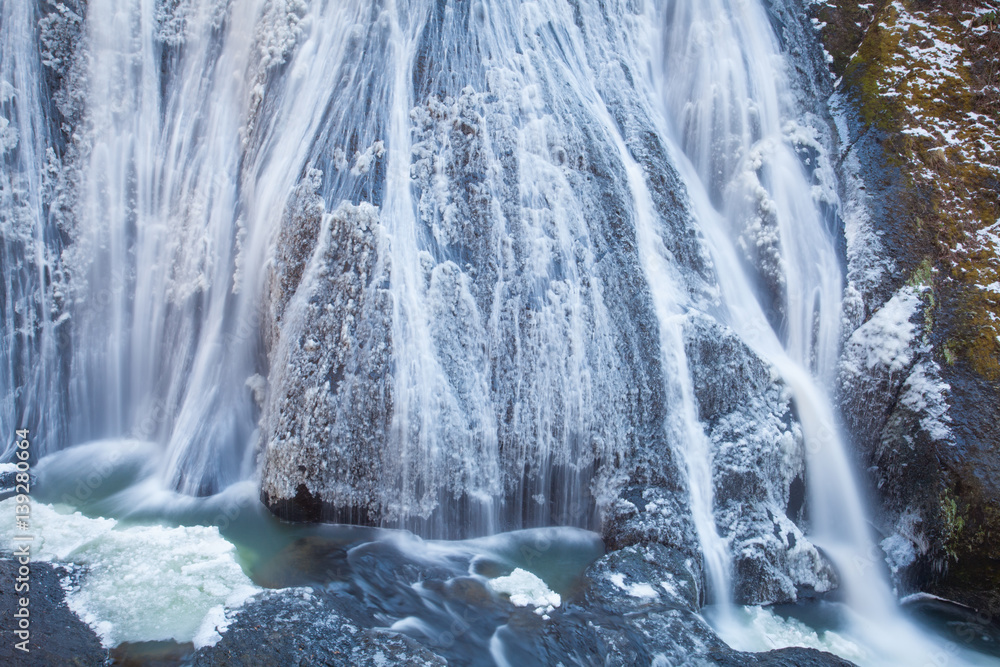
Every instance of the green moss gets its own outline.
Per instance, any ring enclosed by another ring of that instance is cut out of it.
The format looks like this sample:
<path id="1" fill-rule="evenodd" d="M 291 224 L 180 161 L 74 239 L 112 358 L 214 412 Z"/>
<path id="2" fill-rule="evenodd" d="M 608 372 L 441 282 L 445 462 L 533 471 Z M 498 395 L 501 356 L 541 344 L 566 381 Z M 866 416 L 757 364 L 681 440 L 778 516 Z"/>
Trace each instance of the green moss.
<path id="1" fill-rule="evenodd" d="M 1000 281 L 1000 247 L 992 241 L 997 230 L 988 230 L 1000 217 L 1000 62 L 1000 34 L 995 3 L 984 0 L 953 0 L 931 3 L 920 0 L 875 0 L 867 18 L 855 1 L 827 0 L 811 9 L 825 25 L 821 33 L 843 91 L 854 103 L 870 137 L 879 143 L 885 163 L 898 169 L 899 181 L 893 173 L 891 213 L 886 226 L 898 251 L 897 260 L 902 272 L 893 287 L 902 282 L 920 291 L 924 312 L 923 336 L 942 356 L 943 373 L 958 393 L 968 386 L 982 387 L 984 401 L 992 402 L 1000 375 L 1000 295 L 983 287 Z M 921 496 L 935 557 L 941 557 L 940 590 L 979 605 L 972 593 L 1000 590 L 1000 502 L 996 484 L 981 478 L 984 463 L 991 465 L 996 438 L 982 423 L 954 424 L 973 456 L 967 463 L 935 449 L 932 467 L 942 473 L 940 492 L 930 488 Z M 956 395 L 952 397 L 957 404 L 980 399 Z M 983 405 L 984 414 L 993 414 L 995 406 Z"/>
<path id="2" fill-rule="evenodd" d="M 952 363 L 960 356 L 981 376 L 992 381 L 1000 380 L 1000 298 L 982 287 L 1000 281 L 999 249 L 978 232 L 998 219 L 1000 204 L 995 172 L 1000 163 L 1000 126 L 993 133 L 977 117 L 996 117 L 997 101 L 984 100 L 982 91 L 995 89 L 995 67 L 975 74 L 969 65 L 993 58 L 1000 63 L 1000 44 L 994 34 L 970 33 L 960 21 L 974 14 L 930 8 L 914 0 L 877 3 L 869 20 L 863 17 L 856 3 L 834 0 L 819 11 L 820 19 L 831 24 L 824 29 L 824 40 L 834 57 L 834 66 L 842 62 L 846 92 L 854 99 L 866 124 L 882 133 L 885 160 L 899 169 L 904 178 L 904 193 L 900 201 L 904 222 L 910 226 L 916 247 L 922 247 L 924 238 L 935 250 L 934 257 L 924 258 L 907 283 L 914 287 L 931 287 L 925 314 L 925 334 L 935 327 L 934 311 L 939 307 L 947 309 L 947 330 L 940 332 L 951 343 L 947 353 Z M 997 17 L 984 14 L 975 19 L 981 25 L 993 25 Z M 960 55 L 939 49 L 942 42 L 963 48 Z"/>
<path id="3" fill-rule="evenodd" d="M 961 535 L 965 527 L 965 520 L 959 511 L 958 502 L 949 490 L 940 499 L 941 514 L 944 534 L 943 541 L 945 552 L 954 560 L 958 560 L 959 555 Z"/>
<path id="4" fill-rule="evenodd" d="M 909 286 L 914 287 L 932 286 L 933 270 L 933 265 L 930 258 L 925 258 L 911 275 L 907 283 Z"/>
<path id="5" fill-rule="evenodd" d="M 882 87 L 887 76 L 886 70 L 891 61 L 892 54 L 899 47 L 899 39 L 880 24 L 876 24 L 869 30 L 857 52 L 846 68 L 844 77 L 849 90 L 856 96 L 863 120 L 869 125 L 883 131 L 892 131 L 897 129 L 897 119 L 903 109 L 898 97 L 884 97 Z"/>
<path id="6" fill-rule="evenodd" d="M 947 364 L 951 366 L 955 365 L 956 357 L 955 347 L 956 345 L 954 341 L 948 341 L 943 348 L 943 355 Z"/>
<path id="7" fill-rule="evenodd" d="M 995 10 L 979 15 L 974 21 L 974 25 L 978 27 L 983 26 L 989 27 L 991 29 L 996 30 L 998 26 L 998 14 Z"/>

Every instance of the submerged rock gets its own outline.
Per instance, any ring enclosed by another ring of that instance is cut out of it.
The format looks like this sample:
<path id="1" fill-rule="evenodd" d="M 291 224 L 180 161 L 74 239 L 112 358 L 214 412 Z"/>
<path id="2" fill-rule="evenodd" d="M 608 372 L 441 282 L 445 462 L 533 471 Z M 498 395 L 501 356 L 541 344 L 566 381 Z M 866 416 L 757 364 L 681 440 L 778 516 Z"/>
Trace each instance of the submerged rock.
<path id="1" fill-rule="evenodd" d="M 698 612 L 700 575 L 691 557 L 657 544 L 630 547 L 608 554 L 589 568 L 579 592 L 546 618 L 531 614 L 513 615 L 497 633 L 502 642 L 504 656 L 510 664 L 538 665 L 565 664 L 598 665 L 773 665 L 842 666 L 852 664 L 827 653 L 805 649 L 787 649 L 756 654 L 733 651 L 719 638 Z"/>
<path id="2" fill-rule="evenodd" d="M 851 664 L 817 650 L 791 649 L 754 654 L 731 651 L 698 613 L 700 573 L 691 557 L 659 544 L 629 547 L 605 555 L 591 566 L 557 607 L 550 590 L 541 607 L 519 606 L 475 577 L 464 576 L 442 563 L 429 567 L 389 544 L 373 543 L 349 554 L 352 575 L 322 587 L 276 590 L 259 595 L 238 611 L 217 645 L 200 649 L 191 663 L 196 666 L 285 664 L 372 665 L 445 665 L 492 666 L 499 660 L 524 666 L 566 664 L 624 666 L 675 664 L 844 666 Z"/>

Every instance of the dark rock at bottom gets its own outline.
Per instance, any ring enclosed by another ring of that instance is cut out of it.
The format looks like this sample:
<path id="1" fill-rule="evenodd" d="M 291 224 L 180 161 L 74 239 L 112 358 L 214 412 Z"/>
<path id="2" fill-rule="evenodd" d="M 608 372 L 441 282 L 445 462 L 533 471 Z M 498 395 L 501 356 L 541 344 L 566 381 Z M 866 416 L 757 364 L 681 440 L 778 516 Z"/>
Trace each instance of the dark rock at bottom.
<path id="1" fill-rule="evenodd" d="M 714 651 L 710 651 L 707 657 L 712 662 L 720 667 L 851 667 L 853 663 L 833 655 L 809 648 L 792 647 L 761 653 L 750 653 L 729 651 L 721 655 Z"/>
<path id="2" fill-rule="evenodd" d="M 109 653 L 103 648 L 97 635 L 68 608 L 60 581 L 60 573 L 57 567 L 45 562 L 29 562 L 28 590 L 19 591 L 15 590 L 16 581 L 20 564 L 16 559 L 1 558 L 0 563 L 0 638 L 0 664 L 16 667 L 86 666 L 105 665 Z M 23 639 L 14 633 L 19 621 L 14 615 L 18 610 L 20 597 L 28 600 L 29 619 L 27 653 L 16 647 Z"/>
<path id="3" fill-rule="evenodd" d="M 337 604 L 337 596 L 302 588 L 267 592 L 250 602 L 215 646 L 203 648 L 197 652 L 192 663 L 194 667 L 223 666 L 269 667 L 273 665 L 301 666 L 312 665 L 351 666 L 371 666 L 398 665 L 429 666 L 446 665 L 447 661 L 405 635 L 380 629 L 363 627 L 347 615 Z"/>
<path id="4" fill-rule="evenodd" d="M 681 665 L 845 667 L 853 663 L 813 649 L 793 648 L 760 653 L 743 653 L 730 649 L 702 619 L 698 607 L 700 574 L 693 559 L 676 550 L 655 544 L 637 545 L 609 553 L 592 565 L 563 605 L 543 616 L 527 608 L 519 608 L 489 593 L 477 579 L 426 570 L 411 575 L 421 596 L 409 595 L 401 578 L 381 592 L 378 573 L 366 572 L 364 593 L 346 579 L 318 586 L 267 591 L 245 605 L 217 645 L 199 650 L 193 660 L 194 667 L 288 665 L 374 666 L 393 665 L 463 665 L 474 667 L 496 665 L 495 656 L 516 667 L 559 664 L 619 666 L 634 665 Z M 450 617 L 420 612 L 424 600 L 436 611 L 452 610 Z M 402 620 L 419 616 L 431 621 L 423 625 Z M 395 621 L 407 634 L 384 629 Z M 393 567 L 391 575 L 399 575 L 405 568 Z M 379 563 L 390 556 L 380 552 Z"/>

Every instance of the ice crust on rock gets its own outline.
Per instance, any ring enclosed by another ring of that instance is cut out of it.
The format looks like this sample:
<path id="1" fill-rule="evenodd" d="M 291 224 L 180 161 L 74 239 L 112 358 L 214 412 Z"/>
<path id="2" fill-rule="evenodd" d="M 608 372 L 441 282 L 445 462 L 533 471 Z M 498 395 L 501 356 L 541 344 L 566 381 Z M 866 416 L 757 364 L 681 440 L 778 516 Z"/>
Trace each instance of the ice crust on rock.
<path id="1" fill-rule="evenodd" d="M 774 370 L 727 327 L 705 315 L 691 315 L 685 327 L 686 349 L 693 368 L 693 380 L 701 417 L 706 422 L 713 449 L 713 477 L 715 489 L 715 518 L 721 534 L 727 538 L 734 565 L 733 596 L 741 604 L 766 604 L 797 599 L 800 590 L 829 591 L 837 582 L 832 568 L 795 522 L 802 507 L 794 508 L 791 490 L 797 479 L 800 485 L 805 466 L 802 431 L 792 412 L 791 395 Z"/>
<path id="2" fill-rule="evenodd" d="M 129 526 L 110 519 L 86 517 L 79 513 L 63 513 L 49 505 L 36 503 L 31 507 L 34 535 L 33 558 L 72 565 L 75 574 L 66 582 L 68 606 L 96 631 L 106 648 L 125 642 L 173 640 L 181 643 L 192 641 L 198 646 L 214 643 L 225 626 L 223 610 L 236 608 L 259 590 L 244 573 L 236 560 L 235 547 L 220 536 L 217 527 L 197 527 Z M 0 502 L 0 530 L 8 539 L 14 536 L 15 498 Z"/>

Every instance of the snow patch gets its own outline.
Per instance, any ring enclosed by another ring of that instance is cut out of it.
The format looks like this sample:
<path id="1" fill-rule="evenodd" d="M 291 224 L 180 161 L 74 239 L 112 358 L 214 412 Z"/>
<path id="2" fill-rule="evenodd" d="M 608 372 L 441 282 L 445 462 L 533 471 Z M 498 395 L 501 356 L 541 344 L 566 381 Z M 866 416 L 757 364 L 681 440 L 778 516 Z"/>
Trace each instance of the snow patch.
<path id="1" fill-rule="evenodd" d="M 654 587 L 647 583 L 633 583 L 627 584 L 625 581 L 625 574 L 621 573 L 609 573 L 605 576 L 615 587 L 626 592 L 629 596 L 645 599 L 652 599 L 660 597 Z M 662 584 L 668 592 L 672 589 L 667 588 L 666 581 Z"/>
<path id="2" fill-rule="evenodd" d="M 946 397 L 951 386 L 939 379 L 939 366 L 933 362 L 917 364 L 903 386 L 900 404 L 914 412 L 922 415 L 920 422 L 921 427 L 933 440 L 944 441 L 950 440 L 952 435 L 950 427 L 951 417 L 947 414 L 948 408 Z"/>
<path id="3" fill-rule="evenodd" d="M 894 575 L 911 564 L 916 560 L 916 553 L 913 543 L 901 535 L 894 534 L 880 541 L 880 545 L 885 555 L 885 559 L 891 571 Z"/>
<path id="4" fill-rule="evenodd" d="M 848 343 L 848 349 L 845 354 L 845 369 L 853 374 L 858 375 L 880 367 L 888 369 L 890 373 L 902 371 L 909 366 L 913 359 L 913 350 L 912 343 L 917 328 L 912 319 L 922 302 L 913 287 L 905 287 L 900 290 L 864 324 L 853 333 Z"/>

